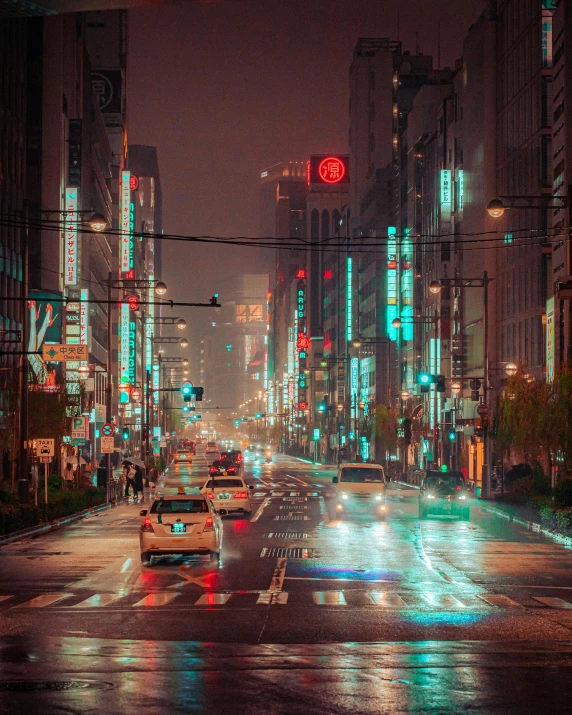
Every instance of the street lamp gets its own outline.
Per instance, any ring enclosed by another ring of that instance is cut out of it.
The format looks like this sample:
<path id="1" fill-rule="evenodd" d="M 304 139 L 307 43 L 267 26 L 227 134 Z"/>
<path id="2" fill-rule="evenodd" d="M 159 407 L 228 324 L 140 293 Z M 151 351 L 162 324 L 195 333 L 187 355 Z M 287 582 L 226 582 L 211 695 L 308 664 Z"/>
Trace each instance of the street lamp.
<path id="1" fill-rule="evenodd" d="M 177 327 L 182 330 L 186 328 L 186 324 L 187 325 L 185 320 L 181 318 L 182 319 L 179 319 L 177 323 Z"/>
<path id="2" fill-rule="evenodd" d="M 180 343 L 181 347 L 185 348 L 188 347 L 189 343 L 187 339 L 185 338 L 184 338 L 180 340 Z"/>
<path id="3" fill-rule="evenodd" d="M 107 221 L 103 215 L 99 213 L 94 213 L 91 217 L 89 221 L 90 228 L 96 232 L 103 232 L 107 227 Z"/>
<path id="4" fill-rule="evenodd" d="M 517 196 L 502 196 L 492 199 L 487 206 L 487 211 L 492 218 L 497 219 L 501 218 L 507 209 L 522 209 L 539 208 L 547 211 L 551 209 L 566 209 L 568 206 L 568 200 L 567 196 L 554 196 L 549 194 L 534 196 L 525 195 Z"/>
<path id="5" fill-rule="evenodd" d="M 392 322 L 392 327 L 399 329 L 402 325 L 402 322 L 400 318 L 394 318 Z"/>
<path id="6" fill-rule="evenodd" d="M 184 360 L 183 358 L 182 365 L 184 366 L 188 366 L 189 364 L 189 360 L 185 358 Z"/>
<path id="7" fill-rule="evenodd" d="M 491 217 L 496 219 L 501 218 L 504 214 L 506 208 L 502 200 L 498 199 L 491 200 L 487 206 L 487 211 Z"/>
<path id="8" fill-rule="evenodd" d="M 460 383 L 456 382 L 455 382 L 451 384 L 451 391 L 456 395 L 461 392 L 462 387 Z"/>
<path id="9" fill-rule="evenodd" d="M 410 395 L 408 391 L 406 390 L 405 390 L 401 392 L 401 399 L 405 401 L 408 400 Z"/>
<path id="10" fill-rule="evenodd" d="M 357 348 L 360 348 L 362 344 L 361 340 L 358 338 L 357 338 L 353 340 L 353 346 Z"/>
<path id="11" fill-rule="evenodd" d="M 430 282 L 429 289 L 432 294 L 439 294 L 441 291 L 441 286 L 440 281 L 436 280 L 434 280 Z"/>
<path id="12" fill-rule="evenodd" d="M 510 377 L 515 376 L 518 370 L 518 369 L 516 364 L 512 363 L 508 363 L 505 368 L 505 370 L 506 374 Z"/>
<path id="13" fill-rule="evenodd" d="M 165 283 L 160 281 L 155 285 L 155 293 L 160 296 L 164 295 L 167 291 L 167 287 Z"/>
<path id="14" fill-rule="evenodd" d="M 81 364 L 78 368 L 77 370 L 78 374 L 81 379 L 84 379 L 88 377 L 90 373 L 90 370 L 89 365 L 85 364 Z"/>

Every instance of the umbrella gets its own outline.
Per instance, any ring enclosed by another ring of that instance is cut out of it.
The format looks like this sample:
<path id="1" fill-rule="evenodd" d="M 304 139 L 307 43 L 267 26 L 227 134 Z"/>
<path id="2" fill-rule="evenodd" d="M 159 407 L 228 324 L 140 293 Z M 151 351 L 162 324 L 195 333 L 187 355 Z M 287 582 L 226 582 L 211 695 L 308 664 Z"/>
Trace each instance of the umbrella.
<path id="1" fill-rule="evenodd" d="M 64 458 L 64 462 L 67 463 L 74 465 L 75 464 L 85 465 L 86 463 L 85 459 L 81 456 L 79 457 L 75 455 L 71 455 Z"/>
<path id="2" fill-rule="evenodd" d="M 131 463 L 136 466 L 138 466 L 144 469 L 145 469 L 145 465 L 143 461 L 137 458 L 133 457 L 126 457 L 121 461 Z"/>

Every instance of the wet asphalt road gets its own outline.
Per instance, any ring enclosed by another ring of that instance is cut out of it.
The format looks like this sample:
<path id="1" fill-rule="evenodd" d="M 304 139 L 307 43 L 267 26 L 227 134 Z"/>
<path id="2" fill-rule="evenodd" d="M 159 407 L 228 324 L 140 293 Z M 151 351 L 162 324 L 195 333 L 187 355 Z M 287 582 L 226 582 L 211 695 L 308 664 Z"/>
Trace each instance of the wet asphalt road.
<path id="1" fill-rule="evenodd" d="M 0 548 L 0 628 L 1 638 L 0 712 L 244 712 L 267 713 L 492 712 L 572 712 L 572 551 L 533 532 L 525 531 L 473 506 L 469 523 L 446 517 L 417 520 L 417 491 L 392 484 L 387 522 L 373 522 L 366 516 L 337 520 L 331 481 L 334 472 L 282 456 L 273 465 L 246 462 L 245 479 L 256 487 L 252 518 L 228 517 L 224 520 L 223 555 L 219 566 L 205 559 L 167 559 L 148 568 L 140 564 L 138 542 L 140 504 L 122 505 L 50 534 L 17 542 Z M 206 478 L 206 458 L 199 453 L 192 467 L 169 468 L 163 489 L 197 485 Z"/>

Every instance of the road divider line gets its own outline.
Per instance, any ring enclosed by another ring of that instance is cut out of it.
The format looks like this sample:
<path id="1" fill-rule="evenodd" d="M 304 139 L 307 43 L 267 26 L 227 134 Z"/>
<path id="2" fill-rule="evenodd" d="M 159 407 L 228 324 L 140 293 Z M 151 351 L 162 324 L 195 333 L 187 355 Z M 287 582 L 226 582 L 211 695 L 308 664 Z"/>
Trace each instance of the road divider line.
<path id="1" fill-rule="evenodd" d="M 279 558 L 273 574 L 269 589 L 269 591 L 274 592 L 282 591 L 283 584 L 285 576 L 287 565 L 287 559 L 283 558 Z"/>
<path id="2" fill-rule="evenodd" d="M 267 497 L 260 506 L 254 516 L 252 517 L 251 522 L 256 522 L 260 517 L 263 511 L 270 502 L 271 497 Z"/>

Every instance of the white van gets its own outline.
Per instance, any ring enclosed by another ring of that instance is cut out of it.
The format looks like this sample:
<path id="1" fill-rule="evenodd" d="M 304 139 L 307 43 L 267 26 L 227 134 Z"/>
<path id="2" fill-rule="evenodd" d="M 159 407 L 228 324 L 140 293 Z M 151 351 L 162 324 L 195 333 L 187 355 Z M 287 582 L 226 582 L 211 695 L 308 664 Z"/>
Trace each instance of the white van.
<path id="1" fill-rule="evenodd" d="M 361 463 L 342 463 L 338 469 L 338 475 L 331 480 L 337 485 L 336 492 L 336 511 L 342 519 L 349 512 L 370 514 L 380 519 L 385 519 L 387 511 L 386 496 L 386 478 L 382 465 Z"/>

